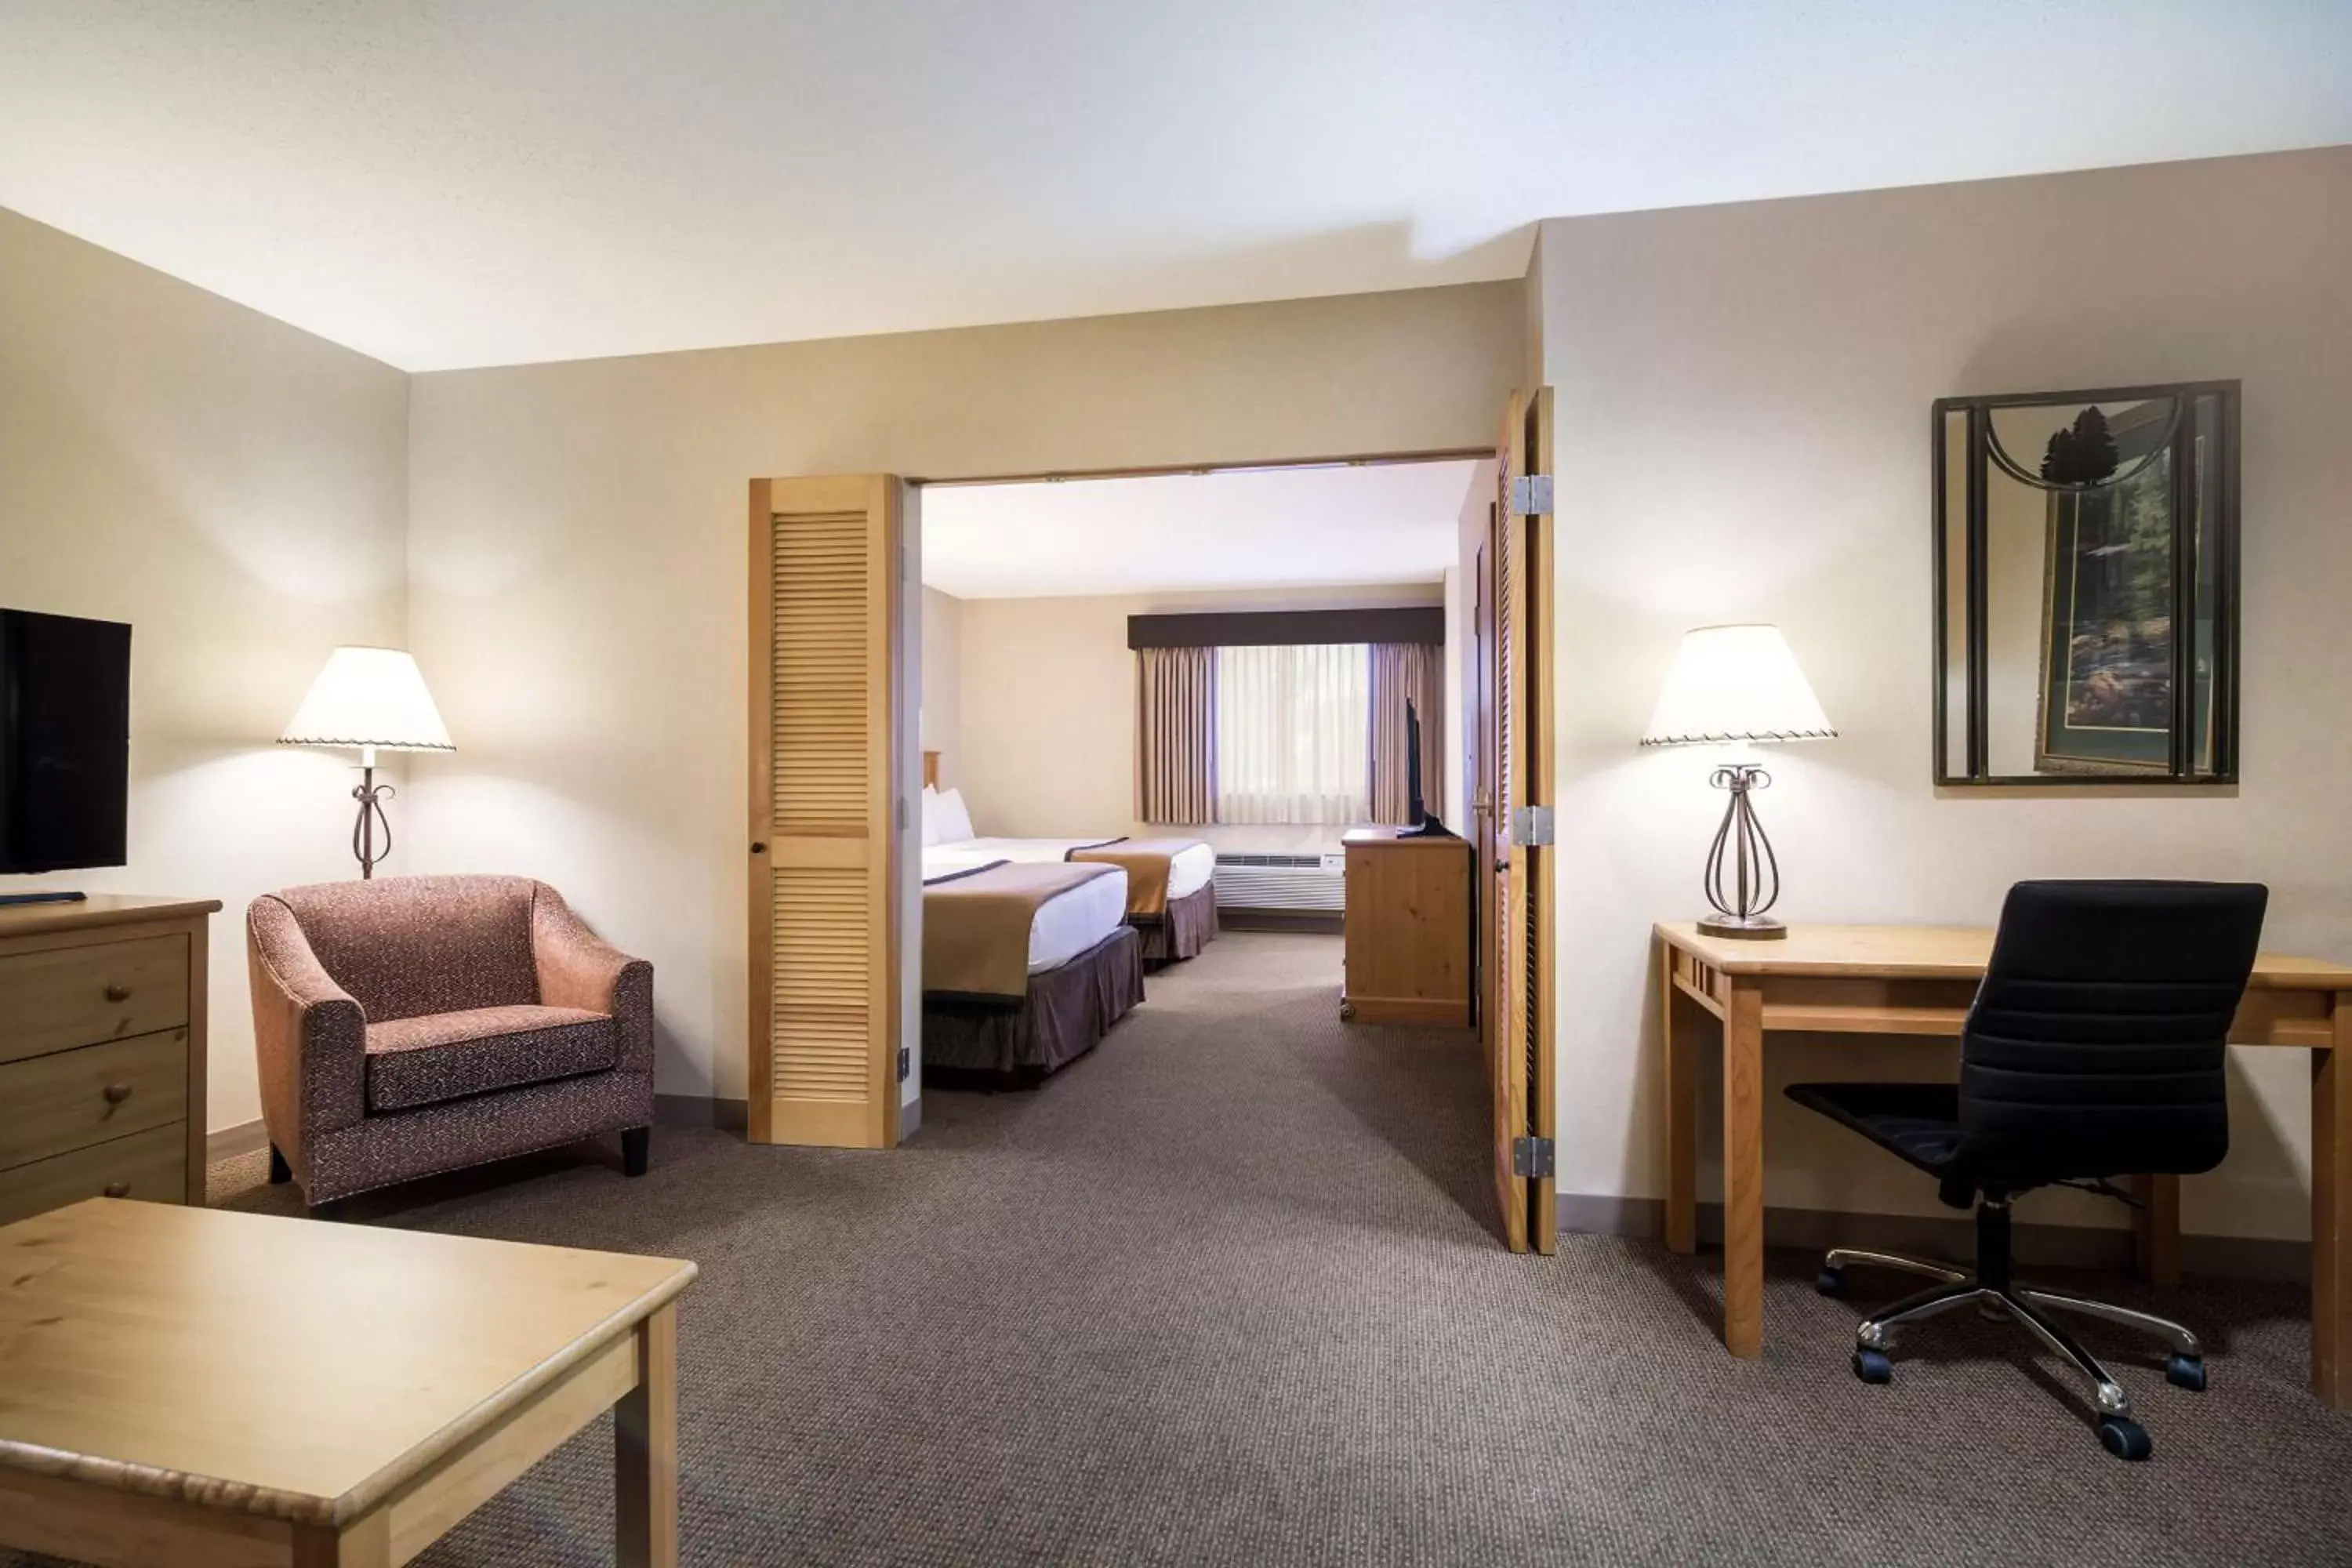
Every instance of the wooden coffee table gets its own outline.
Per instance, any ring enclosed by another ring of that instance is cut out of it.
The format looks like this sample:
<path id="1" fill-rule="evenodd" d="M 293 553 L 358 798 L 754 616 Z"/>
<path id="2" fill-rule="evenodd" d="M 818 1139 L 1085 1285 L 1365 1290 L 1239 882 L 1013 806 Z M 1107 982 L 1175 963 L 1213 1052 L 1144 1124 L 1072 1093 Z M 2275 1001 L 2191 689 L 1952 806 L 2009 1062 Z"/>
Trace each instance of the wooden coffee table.
<path id="1" fill-rule="evenodd" d="M 390 1567 L 406 1562 L 604 1410 L 615 1411 L 618 1557 L 629 1568 L 677 1561 L 675 1299 L 697 1273 L 690 1262 L 97 1198 L 0 1228 L 0 1543 L 106 1564 L 232 1568 L 273 1564 Z"/>

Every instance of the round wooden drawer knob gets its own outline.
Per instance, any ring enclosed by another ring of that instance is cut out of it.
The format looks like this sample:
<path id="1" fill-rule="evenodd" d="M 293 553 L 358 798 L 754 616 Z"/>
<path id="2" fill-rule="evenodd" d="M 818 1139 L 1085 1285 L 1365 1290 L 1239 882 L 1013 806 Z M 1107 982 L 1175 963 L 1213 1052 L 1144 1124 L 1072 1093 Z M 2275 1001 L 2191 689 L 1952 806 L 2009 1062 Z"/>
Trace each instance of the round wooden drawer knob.
<path id="1" fill-rule="evenodd" d="M 133 1086 L 128 1083 L 116 1082 L 106 1084 L 102 1089 L 102 1095 L 109 1105 L 119 1105 L 131 1097 Z"/>
<path id="2" fill-rule="evenodd" d="M 126 1001 L 131 994 L 131 988 L 119 983 L 110 983 L 104 987 L 103 994 L 108 1001 L 117 1003 Z"/>
<path id="3" fill-rule="evenodd" d="M 130 1195 L 131 1184 L 125 1181 L 108 1184 L 103 1190 L 103 1195 L 111 1198 L 122 1198 Z"/>

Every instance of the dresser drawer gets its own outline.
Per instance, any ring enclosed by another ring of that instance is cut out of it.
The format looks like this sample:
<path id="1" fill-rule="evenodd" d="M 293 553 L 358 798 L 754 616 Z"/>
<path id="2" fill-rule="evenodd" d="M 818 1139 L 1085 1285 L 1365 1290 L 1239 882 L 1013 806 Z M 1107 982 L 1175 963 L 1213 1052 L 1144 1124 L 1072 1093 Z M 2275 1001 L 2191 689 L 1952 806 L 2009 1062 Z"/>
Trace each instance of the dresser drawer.
<path id="1" fill-rule="evenodd" d="M 0 1061 L 36 1056 L 69 1047 L 175 1028 L 189 1022 L 188 942 L 184 936 L 167 935 L 0 955 Z"/>
<path id="2" fill-rule="evenodd" d="M 184 1027 L 0 1064 L 0 1170 L 187 1120 L 187 1032 Z"/>
<path id="3" fill-rule="evenodd" d="M 0 1172 L 0 1226 L 87 1198 L 101 1195 L 176 1203 L 185 1198 L 187 1150 L 185 1123 L 175 1123 Z"/>

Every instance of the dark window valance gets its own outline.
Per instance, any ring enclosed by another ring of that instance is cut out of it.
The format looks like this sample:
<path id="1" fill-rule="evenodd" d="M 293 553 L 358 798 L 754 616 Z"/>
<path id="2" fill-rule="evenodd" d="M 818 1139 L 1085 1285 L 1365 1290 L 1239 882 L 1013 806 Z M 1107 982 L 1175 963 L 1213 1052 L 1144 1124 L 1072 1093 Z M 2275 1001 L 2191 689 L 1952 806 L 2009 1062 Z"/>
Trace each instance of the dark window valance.
<path id="1" fill-rule="evenodd" d="M 1444 645 L 1444 608 L 1439 605 L 1370 608 L 1276 612 L 1234 612 L 1145 615 L 1128 617 L 1128 645 L 1130 649 L 1206 647 L 1401 643 Z"/>

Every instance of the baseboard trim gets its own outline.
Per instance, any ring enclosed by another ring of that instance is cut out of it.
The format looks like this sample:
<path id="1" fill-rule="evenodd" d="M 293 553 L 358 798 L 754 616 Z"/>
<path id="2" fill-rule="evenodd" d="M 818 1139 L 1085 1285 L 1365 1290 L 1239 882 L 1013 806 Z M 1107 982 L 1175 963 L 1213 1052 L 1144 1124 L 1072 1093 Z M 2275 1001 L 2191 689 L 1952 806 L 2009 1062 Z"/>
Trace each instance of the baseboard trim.
<path id="1" fill-rule="evenodd" d="M 1340 912 L 1314 910 L 1256 910 L 1221 905 L 1217 911 L 1220 928 L 1224 930 L 1326 934 L 1342 934 L 1345 918 Z"/>
<path id="2" fill-rule="evenodd" d="M 655 1097 L 655 1124 L 710 1128 L 739 1132 L 748 1127 L 748 1101 L 738 1099 L 656 1093 Z"/>
<path id="3" fill-rule="evenodd" d="M 265 1121 L 257 1119 L 248 1122 L 207 1131 L 205 1155 L 207 1164 L 244 1156 L 266 1148 L 268 1142 Z"/>
<path id="4" fill-rule="evenodd" d="M 1767 1206 L 1764 1228 L 1767 1246 L 1816 1251 L 1843 1245 L 1965 1260 L 1974 1255 L 1973 1220 L 1958 1213 L 1950 1216 L 1853 1213 Z M 2300 1241 L 2210 1235 L 2183 1235 L 2179 1247 L 2184 1271 L 2233 1279 L 2309 1282 L 2311 1267 L 2309 1244 Z M 2084 1268 L 2127 1272 L 2134 1265 L 2133 1236 L 2128 1228 L 2021 1223 L 2015 1227 L 2015 1257 L 2021 1266 Z M 1663 1233 L 1663 1200 L 1563 1193 L 1558 1198 L 1560 1232 L 1654 1238 Z M 1698 1205 L 1698 1227 L 1701 1242 L 1719 1245 L 1723 1232 L 1720 1204 Z"/>

